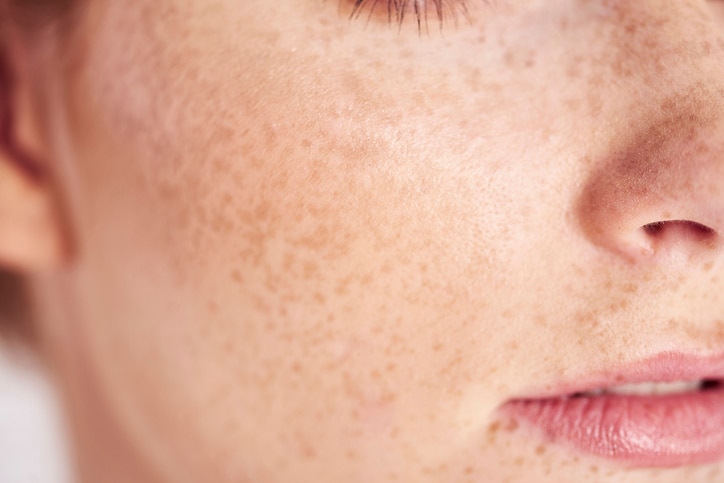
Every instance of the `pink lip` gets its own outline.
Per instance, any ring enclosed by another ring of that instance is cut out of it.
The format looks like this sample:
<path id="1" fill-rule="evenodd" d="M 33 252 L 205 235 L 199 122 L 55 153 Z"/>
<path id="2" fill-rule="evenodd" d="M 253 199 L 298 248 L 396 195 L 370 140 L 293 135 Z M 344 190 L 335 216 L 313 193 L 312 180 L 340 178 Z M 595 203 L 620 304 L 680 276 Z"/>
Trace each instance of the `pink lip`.
<path id="1" fill-rule="evenodd" d="M 710 463 L 724 459 L 724 386 L 704 391 L 657 396 L 620 395 L 572 396 L 593 389 L 640 382 L 666 382 L 703 379 L 724 381 L 724 356 L 709 358 L 690 357 L 675 353 L 666 353 L 624 368 L 600 374 L 579 383 L 566 382 L 554 392 L 547 390 L 530 397 L 511 400 L 501 408 L 503 413 L 542 435 L 547 440 L 590 454 L 622 462 L 637 467 L 668 467 Z"/>

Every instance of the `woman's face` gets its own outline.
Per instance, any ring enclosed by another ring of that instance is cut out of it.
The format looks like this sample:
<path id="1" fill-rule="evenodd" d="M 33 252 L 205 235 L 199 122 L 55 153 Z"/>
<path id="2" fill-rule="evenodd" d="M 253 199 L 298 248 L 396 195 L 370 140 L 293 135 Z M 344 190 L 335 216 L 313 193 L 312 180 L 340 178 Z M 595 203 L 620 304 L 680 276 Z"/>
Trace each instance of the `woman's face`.
<path id="1" fill-rule="evenodd" d="M 62 273 L 34 277 L 45 343 L 62 381 L 80 450 L 80 471 L 95 481 L 159 481 L 268 482 L 713 482 L 722 468 L 724 428 L 686 428 L 724 420 L 710 392 L 661 385 L 659 391 L 685 391 L 679 395 L 615 396 L 585 392 L 627 383 L 724 379 L 724 258 L 717 238 L 724 230 L 724 11 L 720 2 L 620 0 L 410 1 L 402 16 L 385 2 L 366 1 L 354 16 L 354 0 L 140 0 L 129 2 L 92 0 L 74 30 L 67 70 L 43 77 L 48 143 L 76 252 Z M 657 387 L 639 386 L 634 392 L 653 393 Z"/>

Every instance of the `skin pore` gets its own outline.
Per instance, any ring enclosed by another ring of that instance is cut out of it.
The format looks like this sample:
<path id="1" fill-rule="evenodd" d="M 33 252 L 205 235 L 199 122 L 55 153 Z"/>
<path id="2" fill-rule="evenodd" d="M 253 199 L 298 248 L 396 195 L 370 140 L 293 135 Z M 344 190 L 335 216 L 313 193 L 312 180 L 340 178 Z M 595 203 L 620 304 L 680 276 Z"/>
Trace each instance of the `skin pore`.
<path id="1" fill-rule="evenodd" d="M 29 107 L 18 108 L 48 179 L 30 191 L 45 194 L 56 215 L 43 226 L 48 240 L 70 240 L 72 251 L 38 247 L 43 268 L 0 250 L 0 259 L 24 274 L 34 299 L 39 349 L 53 370 L 69 413 L 81 477 L 88 482 L 505 482 L 711 482 L 721 478 L 722 463 L 655 469 L 622 465 L 537 438 L 498 412 L 506 401 L 550 391 L 565 382 L 671 350 L 709 357 L 724 349 L 722 250 L 717 241 L 724 228 L 724 17 L 720 2 L 697 0 L 517 0 L 446 2 L 441 28 L 432 5 L 419 30 L 412 6 L 401 23 L 389 23 L 386 5 L 365 4 L 353 20 L 354 1 L 312 0 L 89 0 L 79 13 L 61 56 L 47 55 L 54 47 L 34 46 L 24 76 Z"/>

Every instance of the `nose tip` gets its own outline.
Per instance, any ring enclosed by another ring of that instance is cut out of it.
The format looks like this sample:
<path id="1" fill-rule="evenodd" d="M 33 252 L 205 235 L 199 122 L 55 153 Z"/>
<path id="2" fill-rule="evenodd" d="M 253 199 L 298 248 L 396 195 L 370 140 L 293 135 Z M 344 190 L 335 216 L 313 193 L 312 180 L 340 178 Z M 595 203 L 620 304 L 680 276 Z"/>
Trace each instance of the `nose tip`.
<path id="1" fill-rule="evenodd" d="M 664 102 L 661 108 L 634 123 L 628 133 L 611 142 L 611 148 L 600 156 L 599 168 L 593 171 L 585 182 L 577 207 L 578 220 L 589 240 L 599 247 L 634 261 L 669 256 L 685 259 L 704 253 L 719 252 L 724 231 L 724 111 L 720 97 L 696 87 L 688 95 Z"/>

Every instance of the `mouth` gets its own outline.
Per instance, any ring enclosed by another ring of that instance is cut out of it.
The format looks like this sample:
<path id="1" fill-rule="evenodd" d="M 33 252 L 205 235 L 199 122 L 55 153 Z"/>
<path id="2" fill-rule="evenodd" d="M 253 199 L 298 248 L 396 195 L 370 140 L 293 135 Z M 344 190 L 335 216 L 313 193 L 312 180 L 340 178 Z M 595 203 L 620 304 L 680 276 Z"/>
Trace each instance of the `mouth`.
<path id="1" fill-rule="evenodd" d="M 715 379 L 699 379 L 701 380 L 666 382 L 649 382 L 624 384 L 615 386 L 598 388 L 591 390 L 574 393 L 567 397 L 574 398 L 612 396 L 616 395 L 621 396 L 662 396 L 678 394 L 696 393 L 705 391 L 716 390 L 722 386 L 722 381 Z"/>
<path id="2" fill-rule="evenodd" d="M 545 395 L 517 398 L 509 401 L 501 408 L 502 412 L 545 440 L 583 453 L 612 460 L 636 467 L 673 467 L 696 464 L 704 464 L 724 460 L 724 358 L 712 359 L 690 358 L 680 355 L 666 354 L 617 371 L 592 378 L 589 382 L 566 384 L 557 392 L 547 391 Z"/>

